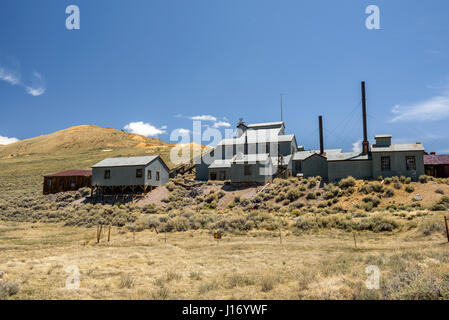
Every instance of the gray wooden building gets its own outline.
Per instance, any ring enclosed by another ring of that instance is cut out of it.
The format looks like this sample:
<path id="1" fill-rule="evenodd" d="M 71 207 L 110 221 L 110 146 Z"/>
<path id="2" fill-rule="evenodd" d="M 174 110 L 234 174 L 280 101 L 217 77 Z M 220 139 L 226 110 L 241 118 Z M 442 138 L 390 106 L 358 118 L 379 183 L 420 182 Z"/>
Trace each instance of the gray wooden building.
<path id="1" fill-rule="evenodd" d="M 150 191 L 155 187 L 161 186 L 165 184 L 169 181 L 169 169 L 162 159 L 156 154 L 151 156 L 129 157 L 108 158 L 101 161 L 92 166 L 92 186 L 101 193 L 124 193 L 145 192 Z"/>
<path id="2" fill-rule="evenodd" d="M 286 178 L 292 175 L 292 154 L 298 150 L 295 134 L 285 134 L 285 127 L 284 122 L 271 122 L 255 124 L 246 124 L 240 121 L 237 126 L 237 133 L 234 138 L 222 140 L 215 149 L 210 152 L 199 159 L 196 165 L 196 180 L 228 180 L 239 183 L 263 183 L 270 181 L 276 177 L 282 177 Z"/>

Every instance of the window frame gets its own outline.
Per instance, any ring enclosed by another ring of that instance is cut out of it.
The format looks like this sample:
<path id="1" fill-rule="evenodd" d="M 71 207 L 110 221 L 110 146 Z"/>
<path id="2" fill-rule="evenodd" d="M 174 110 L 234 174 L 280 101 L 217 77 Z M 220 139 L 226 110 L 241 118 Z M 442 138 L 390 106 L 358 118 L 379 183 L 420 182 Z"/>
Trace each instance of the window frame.
<path id="1" fill-rule="evenodd" d="M 140 169 L 136 169 L 136 178 L 142 178 L 143 176 L 143 171 L 140 167 Z"/>
<path id="2" fill-rule="evenodd" d="M 244 176 L 251 176 L 252 174 L 252 166 L 250 165 L 244 165 Z"/>
<path id="3" fill-rule="evenodd" d="M 416 170 L 416 157 L 414 156 L 407 156 L 405 157 L 406 165 L 406 170 L 408 171 L 412 171 Z M 413 166 L 409 168 L 409 160 L 413 160 Z"/>
<path id="4" fill-rule="evenodd" d="M 381 167 L 381 171 L 391 171 L 391 157 L 389 156 L 381 156 L 380 162 Z M 388 166 L 384 166 L 384 160 L 388 160 Z"/>
<path id="5" fill-rule="evenodd" d="M 160 171 L 156 171 L 156 181 L 160 181 Z"/>
<path id="6" fill-rule="evenodd" d="M 148 180 L 152 180 L 152 170 L 148 170 L 147 173 L 147 178 Z"/>
<path id="7" fill-rule="evenodd" d="M 111 178 L 111 170 L 108 169 L 104 171 L 104 180 L 110 180 Z"/>

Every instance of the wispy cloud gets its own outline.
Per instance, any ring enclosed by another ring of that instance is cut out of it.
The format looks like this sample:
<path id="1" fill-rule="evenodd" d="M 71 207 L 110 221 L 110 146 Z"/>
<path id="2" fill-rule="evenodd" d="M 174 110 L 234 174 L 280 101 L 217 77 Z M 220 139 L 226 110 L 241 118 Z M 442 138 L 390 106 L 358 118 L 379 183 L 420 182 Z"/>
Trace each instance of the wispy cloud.
<path id="1" fill-rule="evenodd" d="M 124 126 L 124 129 L 131 133 L 136 134 L 142 135 L 147 137 L 151 137 L 158 136 L 158 135 L 166 133 L 165 128 L 166 130 L 166 126 L 164 126 L 160 128 L 158 128 L 148 123 L 145 123 L 141 121 L 137 121 L 139 122 L 132 122 Z"/>
<path id="2" fill-rule="evenodd" d="M 226 127 L 230 127 L 231 125 L 231 124 L 225 121 L 218 121 L 214 123 L 213 126 L 215 128 Z"/>
<path id="3" fill-rule="evenodd" d="M 18 67 L 16 68 L 12 68 L 0 65 L 0 80 L 8 83 L 12 85 L 18 85 L 24 87 L 27 93 L 33 96 L 39 96 L 46 92 L 46 88 L 44 79 L 42 75 L 36 71 L 32 73 L 31 77 L 24 82 L 21 78 L 21 74 Z"/>
<path id="4" fill-rule="evenodd" d="M 11 70 L 8 70 L 2 67 L 0 67 L 0 80 L 5 81 L 12 85 L 16 85 L 20 83 L 20 75 L 15 72 Z"/>
<path id="5" fill-rule="evenodd" d="M 413 104 L 404 106 L 400 105 L 395 106 L 390 110 L 394 115 L 390 122 L 401 122 L 424 121 L 435 121 L 444 119 L 449 117 L 449 93 L 445 93 L 445 94 L 433 97 L 423 101 Z"/>
<path id="6" fill-rule="evenodd" d="M 352 144 L 352 148 L 353 152 L 361 152 L 362 150 L 361 148 L 362 140 L 359 140 L 357 141 Z"/>
<path id="7" fill-rule="evenodd" d="M 34 71 L 32 76 L 31 85 L 27 86 L 26 85 L 26 89 L 27 93 L 33 96 L 39 96 L 46 92 L 45 82 L 42 75 L 36 71 Z"/>
<path id="8" fill-rule="evenodd" d="M 0 145 L 6 145 L 17 142 L 20 140 L 14 137 L 12 137 L 0 136 Z"/>
<path id="9" fill-rule="evenodd" d="M 217 121 L 217 118 L 211 115 L 198 115 L 200 116 L 195 116 L 189 118 L 192 120 L 207 121 L 211 121 L 213 122 Z"/>

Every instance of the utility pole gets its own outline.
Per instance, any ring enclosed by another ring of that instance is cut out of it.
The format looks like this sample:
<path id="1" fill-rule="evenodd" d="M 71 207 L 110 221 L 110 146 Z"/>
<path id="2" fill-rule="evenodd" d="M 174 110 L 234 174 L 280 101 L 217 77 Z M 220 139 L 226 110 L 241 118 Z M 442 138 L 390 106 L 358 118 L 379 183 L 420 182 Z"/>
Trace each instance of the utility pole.
<path id="1" fill-rule="evenodd" d="M 280 106 L 281 118 L 281 122 L 283 122 L 283 95 L 281 92 L 280 97 Z"/>

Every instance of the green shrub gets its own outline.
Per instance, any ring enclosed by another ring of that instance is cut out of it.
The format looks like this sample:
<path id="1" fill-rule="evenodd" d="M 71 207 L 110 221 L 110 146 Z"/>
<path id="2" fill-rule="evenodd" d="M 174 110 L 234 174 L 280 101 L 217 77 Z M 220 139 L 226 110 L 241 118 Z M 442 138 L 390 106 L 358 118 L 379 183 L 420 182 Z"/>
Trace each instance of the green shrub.
<path id="1" fill-rule="evenodd" d="M 443 189 L 439 188 L 435 190 L 435 193 L 442 194 L 444 194 L 445 193 Z"/>
<path id="2" fill-rule="evenodd" d="M 408 185 L 405 187 L 405 191 L 409 193 L 413 193 L 415 190 L 414 186 L 410 185 Z"/>
<path id="3" fill-rule="evenodd" d="M 384 197 L 390 198 L 393 197 L 395 193 L 393 189 L 391 188 L 387 188 L 386 190 L 385 188 Z"/>
<path id="4" fill-rule="evenodd" d="M 0 299 L 5 299 L 11 296 L 16 295 L 19 291 L 19 285 L 15 283 L 4 280 L 0 280 Z"/>
<path id="5" fill-rule="evenodd" d="M 347 189 L 351 187 L 354 187 L 356 183 L 356 180 L 352 177 L 351 176 L 341 180 L 338 185 L 339 187 L 343 189 Z"/>
<path id="6" fill-rule="evenodd" d="M 294 189 L 292 189 L 288 191 L 286 197 L 289 200 L 293 202 L 294 201 L 298 199 L 300 194 L 298 190 Z"/>
<path id="7" fill-rule="evenodd" d="M 428 176 L 426 175 L 422 175 L 418 177 L 420 178 L 418 179 L 420 183 L 427 183 L 428 181 Z"/>
<path id="8" fill-rule="evenodd" d="M 306 197 L 306 199 L 310 200 L 315 199 L 316 199 L 316 194 L 313 192 L 309 192 Z"/>

